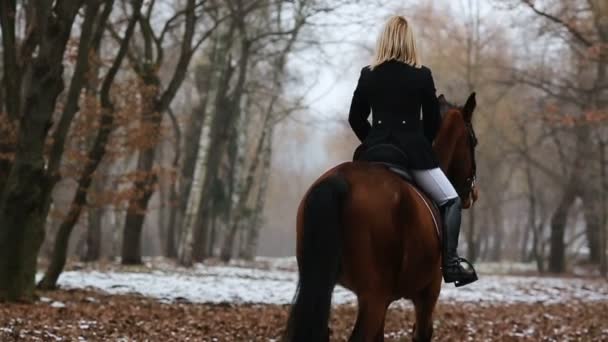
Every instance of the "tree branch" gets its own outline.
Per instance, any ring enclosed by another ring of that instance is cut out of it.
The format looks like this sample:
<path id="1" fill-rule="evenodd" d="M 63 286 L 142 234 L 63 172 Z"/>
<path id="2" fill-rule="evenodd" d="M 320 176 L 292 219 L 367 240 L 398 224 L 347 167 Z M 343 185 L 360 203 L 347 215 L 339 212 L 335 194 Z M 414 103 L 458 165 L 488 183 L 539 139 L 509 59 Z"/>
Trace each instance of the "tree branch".
<path id="1" fill-rule="evenodd" d="M 99 51 L 100 47 L 109 17 L 112 11 L 114 3 L 114 0 L 106 0 L 104 8 L 96 23 L 95 31 L 93 35 L 93 39 L 91 45 L 93 50 L 97 52 Z"/>
<path id="2" fill-rule="evenodd" d="M 143 0 L 133 0 L 133 13 L 130 19 L 118 52 L 113 62 L 104 79 L 101 90 L 100 97 L 102 107 L 113 110 L 113 105 L 111 101 L 109 93 L 112 85 L 124 58 L 127 53 L 129 47 L 129 43 L 134 32 L 135 26 L 138 20 L 140 14 L 140 10 L 142 6 Z"/>
<path id="3" fill-rule="evenodd" d="M 567 30 L 572 36 L 578 40 L 587 47 L 590 47 L 594 45 L 593 43 L 583 36 L 580 32 L 575 29 L 570 25 L 563 20 L 553 15 L 543 11 L 537 8 L 534 4 L 534 0 L 520 0 L 525 4 L 535 13 L 540 16 L 545 18 L 561 26 Z"/>
<path id="4" fill-rule="evenodd" d="M 65 106 L 58 125 L 53 134 L 53 144 L 51 151 L 48 169 L 51 176 L 55 178 L 60 165 L 64 150 L 66 137 L 74 117 L 79 109 L 78 104 L 81 91 L 83 87 L 89 64 L 89 56 L 91 44 L 94 32 L 94 23 L 100 7 L 100 1 L 94 0 L 88 2 L 79 43 L 77 59 L 73 75 L 68 92 Z"/>
<path id="5" fill-rule="evenodd" d="M 188 0 L 186 10 L 186 22 L 179 59 L 172 77 L 166 89 L 161 96 L 156 110 L 160 113 L 164 112 L 169 106 L 185 77 L 192 54 L 193 56 L 192 45 L 196 23 L 195 4 L 195 0 Z"/>

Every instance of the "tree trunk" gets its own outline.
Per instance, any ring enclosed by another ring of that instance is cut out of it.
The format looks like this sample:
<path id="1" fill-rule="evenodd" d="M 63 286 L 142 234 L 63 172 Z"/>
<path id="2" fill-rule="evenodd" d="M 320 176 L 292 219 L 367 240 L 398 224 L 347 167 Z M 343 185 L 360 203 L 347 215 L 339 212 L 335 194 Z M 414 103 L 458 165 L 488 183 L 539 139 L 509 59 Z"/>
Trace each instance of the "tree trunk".
<path id="1" fill-rule="evenodd" d="M 265 146 L 262 152 L 263 157 L 262 168 L 260 175 L 260 181 L 256 201 L 256 205 L 253 211 L 252 218 L 249 222 L 250 226 L 246 241 L 245 240 L 242 257 L 246 260 L 254 260 L 258 244 L 260 231 L 264 222 L 263 209 L 264 211 L 266 197 L 270 175 L 271 168 L 274 126 L 270 126 L 266 139 Z"/>
<path id="2" fill-rule="evenodd" d="M 39 284 L 39 288 L 51 289 L 56 287 L 56 283 L 65 265 L 68 244 L 70 235 L 81 214 L 82 209 L 86 204 L 87 193 L 93 179 L 93 175 L 104 157 L 106 151 L 106 147 L 113 125 L 114 118 L 113 105 L 109 96 L 110 89 L 115 77 L 127 51 L 129 41 L 133 33 L 137 20 L 137 16 L 133 15 L 129 21 L 122 43 L 112 65 L 108 71 L 103 83 L 100 95 L 101 101 L 101 114 L 100 123 L 96 137 L 91 148 L 87 154 L 87 161 L 84 167 L 83 172 L 78 180 L 78 186 L 70 207 L 68 214 L 62 223 L 56 235 L 53 252 L 53 256 L 46 272 Z M 142 2 L 141 0 L 133 3 L 134 13 L 139 12 Z"/>
<path id="3" fill-rule="evenodd" d="M 141 236 L 147 208 L 149 201 L 153 194 L 157 181 L 157 176 L 152 170 L 155 157 L 155 146 L 149 146 L 148 148 L 140 152 L 138 160 L 137 169 L 140 174 L 141 179 L 136 180 L 134 184 L 135 195 L 129 202 L 125 221 L 123 234 L 122 261 L 122 265 L 137 264 L 142 264 L 141 253 Z M 152 131 L 157 137 L 160 132 L 160 124 L 161 118 L 160 113 L 147 113 L 145 120 L 150 120 L 152 127 Z"/>
<path id="4" fill-rule="evenodd" d="M 573 180 L 568 187 L 565 188 L 559 203 L 551 219 L 551 228 L 550 251 L 548 271 L 554 273 L 562 273 L 566 270 L 565 259 L 565 243 L 564 239 L 565 235 L 565 230 L 569 211 L 576 198 L 576 187 Z"/>
<path id="5" fill-rule="evenodd" d="M 211 222 L 215 222 L 216 216 L 211 214 L 215 211 L 213 201 L 207 200 L 203 197 L 203 192 L 201 192 L 201 198 L 199 202 L 199 206 L 196 212 L 195 221 L 193 223 L 192 257 L 193 261 L 200 262 L 204 260 L 208 255 L 209 250 L 214 246 L 209 246 L 208 238 Z M 203 190 L 206 190 L 205 186 L 203 186 Z M 207 174 L 204 179 L 207 179 Z"/>
<path id="6" fill-rule="evenodd" d="M 86 246 L 84 254 L 82 260 L 84 262 L 91 262 L 98 261 L 101 256 L 101 242 L 102 224 L 103 210 L 99 208 L 88 208 L 88 224 L 86 236 Z"/>
<path id="7" fill-rule="evenodd" d="M 0 269 L 0 300 L 31 300 L 34 296 L 36 266 L 38 252 L 44 237 L 44 227 L 50 203 L 52 181 L 47 173 L 44 156 L 45 143 L 58 95 L 64 90 L 63 71 L 63 57 L 75 17 L 82 3 L 73 2 L 62 7 L 55 17 L 51 15 L 51 3 L 38 3 L 37 27 L 41 36 L 36 55 L 28 69 L 23 91 L 25 95 L 24 104 L 18 135 L 18 141 L 13 164 L 0 198 Z"/>
<path id="8" fill-rule="evenodd" d="M 130 201 L 125 218 L 125 222 L 123 232 L 121 263 L 124 265 L 136 265 L 142 263 L 141 252 L 141 235 L 143 230 L 143 226 L 145 218 L 145 211 L 150 198 L 153 194 L 153 190 L 145 190 L 141 197 Z M 147 175 L 141 183 L 136 182 L 135 184 L 136 188 L 140 189 L 145 186 L 152 186 L 157 180 L 149 180 L 149 178 L 156 178 L 155 175 Z M 142 183 L 146 185 L 141 185 Z"/>
<path id="9" fill-rule="evenodd" d="M 490 239 L 490 234 L 483 234 L 480 239 L 479 242 L 479 247 L 478 260 L 487 260 L 490 248 L 489 249 Z M 489 221 L 487 218 L 485 222 Z"/>
<path id="10" fill-rule="evenodd" d="M 138 178 L 133 183 L 134 194 L 129 201 L 128 207 L 126 212 L 122 244 L 121 263 L 125 265 L 142 264 L 141 251 L 141 236 L 147 210 L 148 203 L 154 192 L 157 184 L 157 175 L 152 169 L 154 164 L 157 146 L 157 140 L 160 135 L 162 119 L 160 105 L 158 101 L 160 81 L 156 72 L 158 71 L 147 66 L 140 76 L 145 84 L 144 91 L 148 91 L 153 88 L 154 93 L 147 99 L 143 101 L 151 101 L 152 104 L 144 105 L 141 122 L 141 130 L 146 132 L 146 136 L 155 137 L 150 141 L 145 141 L 145 145 L 141 150 L 138 156 L 137 165 Z"/>
<path id="11" fill-rule="evenodd" d="M 57 281 L 65 265 L 69 244 L 70 235 L 80 216 L 81 206 L 74 206 L 74 203 L 70 209 L 66 217 L 58 229 L 55 239 L 51 261 L 41 281 L 39 282 L 38 287 L 45 290 L 55 289 Z M 80 198 L 86 196 L 86 192 L 79 188 L 76 197 Z M 78 202 L 76 199 L 73 203 Z"/>
<path id="12" fill-rule="evenodd" d="M 6 101 L 5 105 L 8 115 L 12 121 L 17 121 L 21 113 L 21 97 L 19 92 L 21 88 L 22 76 L 22 72 L 17 54 L 18 49 L 15 25 L 16 13 L 16 1 L 0 1 L 0 23 L 2 31 L 3 55 L 4 73 L 3 78 L 3 86 L 6 96 L 4 97 Z"/>
<path id="13" fill-rule="evenodd" d="M 583 193 L 583 210 L 586 226 L 586 231 L 587 245 L 589 249 L 589 262 L 595 264 L 599 264 L 600 260 L 600 240 L 601 222 L 602 210 L 600 200 L 597 193 L 597 189 L 588 187 Z"/>
<path id="14" fill-rule="evenodd" d="M 232 258 L 233 253 L 235 250 L 235 240 L 239 232 L 243 230 L 243 224 L 246 217 L 249 213 L 249 209 L 247 205 L 253 185 L 256 171 L 261 158 L 262 150 L 266 137 L 266 127 L 264 127 L 261 137 L 260 137 L 250 165 L 245 175 L 245 179 L 239 192 L 238 203 L 234 211 L 234 216 L 231 221 L 229 230 L 225 237 L 221 252 L 221 257 L 222 261 L 227 262 Z M 236 152 L 232 155 L 235 156 Z"/>
<path id="15" fill-rule="evenodd" d="M 181 236 L 179 237 L 178 256 L 179 263 L 184 266 L 191 266 L 193 262 L 194 232 L 195 228 L 196 215 L 198 215 L 198 210 L 200 210 L 201 196 L 201 191 L 196 191 L 197 189 L 201 189 L 199 184 L 201 183 L 202 173 L 203 168 L 200 162 L 204 158 L 199 158 L 193 179 L 193 186 L 195 186 L 195 191 L 191 191 L 188 201 L 188 205 L 183 220 L 183 225 L 180 230 Z"/>
<path id="16" fill-rule="evenodd" d="M 533 242 L 531 256 L 534 260 L 536 264 L 538 273 L 542 273 L 545 272 L 544 247 L 544 243 L 542 241 L 542 236 L 543 228 L 542 224 L 537 227 L 539 228 L 534 228 L 533 233 Z"/>
<path id="17" fill-rule="evenodd" d="M 80 42 L 77 67 L 68 92 L 68 100 L 57 127 L 53 135 L 54 144 L 51 149 L 48 171 L 53 178 L 49 186 L 53 187 L 58 177 L 54 174 L 58 173 L 65 146 L 65 141 L 72 121 L 78 109 L 78 102 L 88 68 L 89 51 L 94 29 L 94 22 L 100 4 L 96 2 L 87 7 L 87 11 Z M 89 181 L 79 182 L 74 200 L 66 217 L 61 224 L 56 234 L 51 260 L 45 275 L 37 287 L 44 289 L 54 289 L 58 278 L 65 265 L 70 236 L 74 226 L 78 220 L 83 205 L 86 199 L 86 189 L 81 189 L 83 185 L 88 187 Z M 85 167 L 84 174 L 88 171 Z"/>
<path id="18" fill-rule="evenodd" d="M 177 258 L 177 246 L 176 239 L 178 235 L 177 222 L 177 217 L 179 208 L 177 208 L 178 204 L 177 204 L 180 200 L 175 188 L 172 184 L 170 191 L 169 200 L 170 204 L 169 213 L 169 218 L 166 231 L 164 250 L 164 255 L 169 258 Z"/>
<path id="19" fill-rule="evenodd" d="M 224 137 L 224 126 L 230 126 L 228 121 L 232 120 L 230 113 L 225 111 L 228 93 L 234 70 L 233 61 L 229 52 L 232 47 L 235 27 L 232 21 L 225 34 L 221 35 L 218 42 L 219 46 L 214 57 L 218 58 L 216 65 L 221 57 L 223 65 L 220 69 L 213 105 L 215 112 L 212 116 L 209 131 L 209 140 L 208 145 L 203 151 L 200 139 L 199 141 L 198 154 L 194 164 L 191 189 L 195 191 L 188 191 L 185 213 L 182 218 L 180 227 L 181 231 L 179 250 L 179 263 L 186 266 L 192 265 L 195 249 L 203 248 L 201 239 L 204 232 L 200 225 L 205 223 L 207 205 L 205 199 L 216 176 L 214 170 L 219 162 L 218 150 L 223 150 L 220 137 Z"/>
<path id="20" fill-rule="evenodd" d="M 193 183 L 197 159 L 201 150 L 201 140 L 207 115 L 208 100 L 211 89 L 211 83 L 213 79 L 211 71 L 212 67 L 204 68 L 200 66 L 196 70 L 196 78 L 195 82 L 197 89 L 201 95 L 201 99 L 199 104 L 193 111 L 191 117 L 191 121 L 186 130 L 183 147 L 184 151 L 179 182 L 172 187 L 171 196 L 171 202 L 174 206 L 170 213 L 168 237 L 166 243 L 166 255 L 173 258 L 177 256 L 177 251 L 178 247 L 176 241 L 181 235 L 181 230 L 183 226 L 184 220 Z M 212 53 L 214 56 L 217 49 L 214 44 Z M 216 60 L 215 56 L 212 60 Z"/>
<path id="21" fill-rule="evenodd" d="M 164 203 L 159 212 L 159 222 L 161 222 L 161 227 L 158 229 L 161 234 L 160 238 L 161 246 L 163 241 L 166 243 L 161 248 L 166 257 L 175 258 L 177 254 L 175 243 L 175 226 L 178 203 L 179 199 L 177 191 L 178 182 L 176 181 L 170 181 L 167 186 L 169 191 L 168 198 L 166 200 L 165 189 L 161 186 L 161 203 Z M 167 111 L 173 127 L 175 143 L 173 144 L 174 148 L 174 154 L 172 164 L 172 170 L 178 170 L 181 157 L 181 142 L 182 136 L 180 127 L 177 119 L 172 111 Z M 168 210 L 168 221 L 165 220 L 165 216 Z"/>
<path id="22" fill-rule="evenodd" d="M 599 145 L 600 159 L 599 157 L 600 167 L 600 189 L 601 221 L 600 252 L 600 274 L 605 278 L 608 274 L 608 217 L 607 194 L 608 184 L 606 180 L 606 166 L 605 145 L 605 141 L 600 141 Z"/>
<path id="23" fill-rule="evenodd" d="M 217 112 L 213 117 L 210 135 L 210 149 L 207 154 L 205 177 L 201 194 L 201 202 L 199 215 L 197 215 L 196 234 L 197 238 L 194 239 L 195 249 L 200 251 L 204 243 L 204 239 L 208 234 L 207 228 L 209 220 L 209 213 L 210 203 L 213 199 L 213 192 L 216 182 L 221 160 L 224 155 L 227 151 L 229 146 L 231 134 L 241 112 L 240 107 L 240 103 L 244 90 L 249 62 L 250 50 L 250 43 L 244 38 L 242 38 L 241 45 L 241 54 L 239 62 L 239 72 L 233 93 L 229 96 L 224 98 L 220 92 L 216 107 Z M 228 60 L 227 70 L 231 69 L 230 60 Z M 233 71 L 228 71 L 229 76 Z M 225 79 L 229 80 L 230 76 Z"/>
<path id="24" fill-rule="evenodd" d="M 236 120 L 236 111 L 231 109 L 229 103 L 229 99 L 223 97 L 227 95 L 227 91 L 228 81 L 231 79 L 232 69 L 228 64 L 228 71 L 224 81 L 226 88 L 218 90 L 218 99 L 216 99 L 216 112 L 212 117 L 209 146 L 205 160 L 205 166 L 204 179 L 200 196 L 200 200 L 194 225 L 194 252 L 196 259 L 200 260 L 204 253 L 205 239 L 208 233 L 207 226 L 210 221 L 211 205 L 214 190 L 217 180 L 221 160 L 227 150 L 230 136 L 230 132 Z"/>
<path id="25" fill-rule="evenodd" d="M 529 247 L 530 233 L 532 229 L 528 221 L 527 225 L 525 222 L 522 226 L 522 231 L 523 229 L 521 244 L 520 246 L 519 259 L 522 262 L 528 262 L 530 261 L 529 257 L 530 255 L 528 245 Z"/>
<path id="26" fill-rule="evenodd" d="M 185 24 L 178 61 L 165 92 L 159 93 L 160 80 L 158 72 L 163 59 L 157 60 L 157 63 L 151 63 L 152 59 L 149 49 L 146 49 L 145 59 L 137 69 L 145 85 L 154 87 L 155 94 L 152 99 L 152 105 L 149 109 L 144 111 L 143 123 L 148 126 L 150 134 L 154 137 L 159 137 L 162 119 L 162 113 L 169 109 L 170 105 L 183 81 L 186 75 L 193 52 L 193 41 L 196 21 L 195 0 L 188 0 L 185 10 Z M 152 169 L 155 157 L 155 145 L 147 146 L 139 154 L 137 170 L 145 176 L 134 183 L 134 188 L 137 195 L 130 200 L 125 221 L 123 237 L 122 264 L 141 264 L 141 235 L 149 201 L 153 194 L 157 179 Z M 148 29 L 142 32 L 147 45 L 152 45 L 152 38 Z"/>
<path id="27" fill-rule="evenodd" d="M 235 218 L 235 222 L 233 222 L 229 225 L 229 229 L 224 238 L 220 254 L 220 259 L 224 262 L 229 262 L 232 258 L 234 251 L 238 249 L 237 239 L 238 235 L 243 229 L 242 223 L 245 218 L 240 215 Z M 240 220 L 237 222 L 236 220 Z"/>
<path id="28" fill-rule="evenodd" d="M 103 112 L 98 134 L 88 155 L 87 162 L 81 175 L 78 181 L 78 186 L 67 215 L 60 226 L 55 239 L 52 259 L 44 276 L 38 286 L 43 289 L 55 289 L 57 280 L 65 265 L 69 240 L 72 231 L 79 219 L 81 213 L 87 202 L 87 194 L 93 179 L 93 175 L 101 162 L 105 152 L 107 143 L 111 129 L 111 123 L 114 115 L 106 110 L 102 110 Z M 111 122 L 107 125 L 102 123 Z"/>
<path id="29" fill-rule="evenodd" d="M 475 237 L 475 207 L 471 206 L 468 211 L 469 211 L 468 215 L 469 219 L 468 221 L 469 225 L 466 232 L 467 250 L 467 258 L 470 262 L 474 263 L 477 258 L 477 243 Z"/>
<path id="30" fill-rule="evenodd" d="M 7 179 L 9 175 L 12 164 L 11 159 L 7 156 L 9 156 L 14 152 L 14 148 L 16 144 L 14 140 L 12 132 L 16 129 L 14 123 L 10 121 L 10 118 L 1 110 L 2 102 L 0 102 L 0 121 L 2 124 L 0 128 L 0 155 L 3 157 L 0 157 L 0 194 L 4 188 Z"/>
<path id="31" fill-rule="evenodd" d="M 527 257 L 525 261 L 532 259 L 536 262 L 538 272 L 542 273 L 545 271 L 544 256 L 544 245 L 543 240 L 544 226 L 544 222 L 538 222 L 538 200 L 536 192 L 536 189 L 531 166 L 529 160 L 525 160 L 525 167 L 526 181 L 528 193 L 528 220 L 526 228 L 526 236 L 528 236 L 531 230 L 532 236 L 532 248 L 529 257 Z M 526 242 L 522 248 L 522 253 L 526 251 L 527 246 Z M 527 241 L 528 237 L 524 240 Z"/>
<path id="32" fill-rule="evenodd" d="M 494 228 L 494 232 L 492 242 L 492 246 L 490 250 L 489 260 L 494 262 L 498 262 L 502 259 L 503 237 L 503 218 L 501 206 L 499 198 L 496 198 L 497 202 L 490 204 L 490 210 L 492 221 Z"/>
<path id="33" fill-rule="evenodd" d="M 211 218 L 210 222 L 209 223 L 209 234 L 206 245 L 204 246 L 205 250 L 205 255 L 210 257 L 214 257 L 216 254 L 216 244 L 218 233 L 218 219 L 216 215 L 215 217 Z"/>
<path id="34" fill-rule="evenodd" d="M 273 122 L 271 121 L 273 108 L 276 98 L 272 97 L 270 107 L 264 114 L 261 136 L 258 139 L 251 163 L 244 176 L 244 181 L 239 192 L 238 203 L 235 209 L 230 228 L 225 238 L 221 254 L 221 259 L 225 262 L 229 261 L 232 257 L 233 252 L 239 248 L 235 249 L 235 239 L 242 230 L 248 219 L 252 214 L 248 204 L 253 187 L 256 173 L 259 173 L 260 164 L 264 167 L 264 159 L 265 153 L 270 151 L 265 147 L 270 139 Z"/>

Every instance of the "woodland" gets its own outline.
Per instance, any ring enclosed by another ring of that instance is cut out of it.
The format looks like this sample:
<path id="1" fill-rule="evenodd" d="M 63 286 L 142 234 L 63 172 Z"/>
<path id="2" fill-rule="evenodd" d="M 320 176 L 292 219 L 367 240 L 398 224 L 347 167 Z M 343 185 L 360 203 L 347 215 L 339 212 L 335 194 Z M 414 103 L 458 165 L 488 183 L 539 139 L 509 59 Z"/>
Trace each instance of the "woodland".
<path id="1" fill-rule="evenodd" d="M 59 319 L 38 299 L 74 300 L 85 315 L 98 316 L 87 300 L 109 301 L 128 311 L 136 302 L 162 316 L 165 309 L 197 316 L 221 311 L 243 324 L 237 328 L 191 321 L 184 336 L 204 336 L 224 330 L 226 340 L 239 340 L 238 333 L 255 334 L 256 306 L 176 306 L 169 309 L 152 300 L 60 289 L 62 272 L 83 269 L 121 269 L 147 273 L 159 259 L 183 273 L 207 265 L 259 264 L 261 257 L 293 257 L 295 247 L 295 219 L 298 203 L 312 181 L 331 166 L 350 159 L 358 142 L 347 123 L 347 112 L 359 69 L 370 62 L 377 33 L 388 14 L 404 14 L 413 24 L 425 65 L 432 69 L 439 94 L 460 105 L 473 90 L 478 94 L 474 126 L 479 140 L 477 159 L 479 200 L 465 215 L 459 251 L 476 264 L 527 265 L 525 276 L 580 277 L 605 284 L 608 271 L 608 2 L 604 0 L 461 0 L 457 1 L 311 0 L 1 0 L 0 9 L 0 336 L 22 319 L 31 308 L 42 319 Z M 261 307 L 269 327 L 259 335 L 247 335 L 249 340 L 275 338 L 287 309 L 284 305 Z M 599 340 L 608 337 L 607 321 L 585 320 L 587 332 Z M 577 307 L 583 317 L 595 317 L 605 309 L 606 299 L 595 305 Z M 97 332 L 118 338 L 128 329 L 110 321 Z M 503 322 L 535 308 L 507 306 L 501 312 Z M 494 338 L 490 325 L 482 327 L 476 336 L 459 329 L 461 336 Z M 556 328 L 548 322 L 536 324 L 538 334 L 553 334 Z M 480 323 L 487 307 L 472 309 Z M 438 336 L 449 337 L 450 328 L 443 325 Z M 555 316 L 568 308 L 546 307 Z M 137 339 L 146 335 L 144 329 L 127 336 Z M 78 338 L 62 327 L 65 338 Z M 350 308 L 340 308 L 350 320 Z M 146 319 L 137 312 L 134 321 Z M 445 306 L 439 315 L 450 315 Z"/>

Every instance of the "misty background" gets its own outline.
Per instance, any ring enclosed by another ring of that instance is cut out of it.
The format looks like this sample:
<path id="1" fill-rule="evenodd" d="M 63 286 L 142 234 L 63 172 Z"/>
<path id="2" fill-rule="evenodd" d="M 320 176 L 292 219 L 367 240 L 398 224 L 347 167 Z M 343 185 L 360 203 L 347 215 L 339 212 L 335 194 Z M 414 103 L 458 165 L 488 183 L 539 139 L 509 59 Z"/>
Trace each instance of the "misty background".
<path id="1" fill-rule="evenodd" d="M 412 22 L 424 64 L 432 69 L 438 93 L 460 105 L 472 90 L 478 93 L 478 107 L 475 117 L 475 128 L 480 140 L 478 152 L 480 200 L 466 215 L 459 249 L 473 260 L 537 262 L 540 269 L 546 270 L 557 211 L 564 212 L 562 241 L 566 260 L 576 263 L 589 259 L 599 263 L 600 232 L 605 225 L 604 204 L 597 203 L 595 213 L 586 209 L 585 200 L 599 202 L 605 192 L 605 179 L 600 177 L 600 145 L 606 138 L 604 112 L 601 120 L 580 124 L 575 121 L 595 108 L 585 87 L 598 82 L 591 48 L 583 46 L 565 28 L 533 11 L 525 1 L 485 1 L 464 0 L 455 2 L 433 1 L 341 1 L 313 2 L 307 19 L 286 58 L 279 99 L 295 106 L 273 125 L 271 158 L 261 208 L 250 202 L 252 210 L 259 209 L 259 240 L 255 245 L 256 256 L 291 256 L 295 250 L 295 219 L 298 203 L 310 184 L 325 170 L 350 158 L 358 142 L 346 122 L 351 97 L 361 68 L 370 62 L 377 36 L 389 15 L 402 14 Z M 165 189 L 172 180 L 161 178 L 159 188 L 151 197 L 143 223 L 142 254 L 150 256 L 163 255 L 165 227 L 171 208 Z M 204 44 L 192 58 L 188 74 L 171 106 L 183 131 L 201 98 L 201 90 L 196 87 L 197 70 L 208 63 Z M 115 205 L 103 207 L 101 256 L 110 258 L 119 254 L 124 206 Z M 594 20 L 577 7 L 577 1 L 559 2 L 536 3 L 539 9 L 580 21 L 580 30 L 592 40 L 596 34 L 583 20 Z M 170 170 L 175 148 L 168 117 L 164 116 L 163 124 L 166 128 L 159 140 L 157 166 Z M 220 256 L 232 218 L 218 218 L 209 257 Z M 77 225 L 72 240 L 74 251 L 85 248 L 87 222 L 83 218 Z M 562 198 L 570 178 L 577 185 L 577 194 L 565 205 Z M 582 156 L 576 139 L 579 129 L 588 137 L 589 150 Z M 232 175 L 222 175 L 221 187 L 245 177 L 237 171 Z M 604 111 L 606 89 L 598 87 L 598 106 Z M 204 138 L 212 121 L 208 119 L 204 124 L 202 147 L 214 149 Z M 252 75 L 245 85 L 255 87 L 263 76 Z M 55 208 L 68 205 L 56 190 Z M 235 237 L 235 245 L 249 243 L 244 233 Z M 232 192 L 232 206 L 238 206 L 239 191 Z M 69 202 L 70 179 L 62 181 Z M 577 158 L 584 158 L 584 168 L 574 163 Z M 134 167 L 123 164 L 107 167 L 128 169 Z M 172 69 L 160 69 L 161 79 Z M 263 181 L 256 175 L 254 188 Z M 203 185 L 195 182 L 191 191 Z M 257 73 L 254 64 L 248 72 Z M 251 13 L 254 22 L 258 13 Z M 240 132 L 246 123 L 235 129 Z"/>
<path id="2" fill-rule="evenodd" d="M 130 2 L 105 0 L 84 6 L 76 1 L 58 5 L 50 17 L 52 3 L 37 7 L 30 2 L 5 2 L 0 8 L 2 31 L 2 90 L 0 94 L 0 261 L 0 279 L 31 279 L 12 288 L 30 288 L 36 268 L 47 269 L 39 287 L 53 289 L 67 261 L 119 261 L 125 265 L 141 264 L 146 257 L 165 257 L 185 266 L 204 261 L 252 260 L 257 256 L 293 256 L 295 248 L 295 220 L 298 203 L 309 186 L 323 171 L 350 158 L 358 142 L 346 123 L 350 100 L 361 68 L 369 63 L 378 34 L 389 15 L 401 14 L 411 20 L 424 63 L 433 71 L 438 94 L 444 94 L 450 102 L 460 104 L 475 90 L 478 103 L 473 122 L 480 143 L 477 150 L 479 201 L 465 215 L 459 251 L 473 262 L 520 262 L 532 265 L 540 272 L 565 273 L 583 267 L 589 272 L 606 274 L 607 207 L 606 152 L 608 117 L 608 4 L 601 0 L 388 1 L 324 0 L 135 0 Z"/>

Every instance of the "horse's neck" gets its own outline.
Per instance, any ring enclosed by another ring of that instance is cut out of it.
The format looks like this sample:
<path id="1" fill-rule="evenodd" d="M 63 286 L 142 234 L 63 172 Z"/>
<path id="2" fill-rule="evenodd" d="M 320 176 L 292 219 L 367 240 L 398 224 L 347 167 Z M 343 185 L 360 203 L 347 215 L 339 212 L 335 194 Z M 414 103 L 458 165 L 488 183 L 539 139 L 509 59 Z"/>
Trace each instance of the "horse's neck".
<path id="1" fill-rule="evenodd" d="M 438 133 L 434 141 L 433 148 L 443 171 L 447 174 L 454 159 L 453 158 L 458 137 L 458 130 L 456 126 L 456 122 L 446 117 L 443 121 Z"/>

